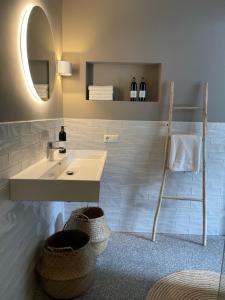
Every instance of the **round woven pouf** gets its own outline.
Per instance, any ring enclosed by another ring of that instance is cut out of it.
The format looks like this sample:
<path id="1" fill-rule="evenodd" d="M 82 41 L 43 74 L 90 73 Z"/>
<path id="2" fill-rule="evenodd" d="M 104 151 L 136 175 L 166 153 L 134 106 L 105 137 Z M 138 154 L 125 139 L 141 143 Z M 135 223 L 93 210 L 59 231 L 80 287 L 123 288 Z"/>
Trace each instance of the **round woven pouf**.
<path id="1" fill-rule="evenodd" d="M 220 280 L 220 274 L 218 273 L 202 270 L 186 270 L 174 273 L 173 273 L 157 281 L 149 291 L 146 300 L 194 300 L 217 300 Z"/>

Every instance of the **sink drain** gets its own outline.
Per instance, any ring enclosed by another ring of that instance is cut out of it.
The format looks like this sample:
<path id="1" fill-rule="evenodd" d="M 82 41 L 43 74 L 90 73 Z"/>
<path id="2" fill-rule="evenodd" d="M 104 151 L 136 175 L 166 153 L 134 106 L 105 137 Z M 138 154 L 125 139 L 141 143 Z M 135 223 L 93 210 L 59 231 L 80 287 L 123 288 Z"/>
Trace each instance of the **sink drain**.
<path id="1" fill-rule="evenodd" d="M 73 175 L 75 173 L 72 171 L 67 171 L 67 173 L 66 171 L 67 175 Z"/>

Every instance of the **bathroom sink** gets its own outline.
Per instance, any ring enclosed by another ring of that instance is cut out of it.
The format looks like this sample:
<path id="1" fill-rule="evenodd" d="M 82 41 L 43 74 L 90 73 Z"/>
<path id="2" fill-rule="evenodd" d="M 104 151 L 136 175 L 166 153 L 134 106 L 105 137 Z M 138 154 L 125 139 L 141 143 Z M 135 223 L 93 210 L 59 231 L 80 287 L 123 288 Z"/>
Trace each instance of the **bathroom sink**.
<path id="1" fill-rule="evenodd" d="M 106 151 L 90 150 L 72 150 L 65 154 L 59 154 L 56 149 L 53 162 L 47 159 L 43 159 L 14 176 L 10 180 L 10 196 L 11 200 L 24 201 L 58 201 L 81 202 L 95 202 L 99 201 L 100 183 L 106 159 L 107 153 Z"/>

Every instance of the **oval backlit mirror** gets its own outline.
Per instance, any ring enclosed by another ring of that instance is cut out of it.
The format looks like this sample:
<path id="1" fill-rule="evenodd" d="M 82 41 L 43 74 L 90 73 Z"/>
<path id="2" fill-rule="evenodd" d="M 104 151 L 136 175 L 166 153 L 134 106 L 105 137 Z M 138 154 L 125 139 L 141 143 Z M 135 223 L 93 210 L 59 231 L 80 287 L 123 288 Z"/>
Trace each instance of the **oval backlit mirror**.
<path id="1" fill-rule="evenodd" d="M 50 25 L 47 17 L 45 13 L 41 7 L 37 6 L 33 6 L 26 10 L 23 20 L 22 24 L 21 35 L 21 52 L 22 62 L 28 87 L 36 99 L 46 101 L 50 99 L 53 91 L 56 73 L 56 62 L 54 44 L 53 37 Z"/>

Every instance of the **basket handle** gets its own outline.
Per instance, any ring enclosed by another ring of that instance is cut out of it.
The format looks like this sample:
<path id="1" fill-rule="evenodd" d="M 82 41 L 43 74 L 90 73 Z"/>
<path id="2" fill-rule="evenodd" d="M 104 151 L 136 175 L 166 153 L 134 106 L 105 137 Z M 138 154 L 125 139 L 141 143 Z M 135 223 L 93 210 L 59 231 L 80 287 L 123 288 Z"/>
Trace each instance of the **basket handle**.
<path id="1" fill-rule="evenodd" d="M 85 221 L 89 222 L 89 220 L 88 216 L 87 216 L 84 214 L 80 212 L 74 212 L 71 217 L 73 218 L 77 218 L 81 217 L 85 219 Z M 64 230 L 66 230 L 66 228 L 68 225 L 68 221 L 67 221 L 64 226 L 63 229 Z"/>
<path id="2" fill-rule="evenodd" d="M 89 222 L 89 217 L 84 214 L 80 212 L 76 212 L 72 214 L 72 217 L 76 218 L 83 217 L 85 219 L 87 219 L 85 220 Z"/>
<path id="3" fill-rule="evenodd" d="M 73 251 L 73 248 L 71 247 L 63 247 L 61 248 L 49 247 L 50 246 L 46 247 L 47 250 L 51 252 L 56 252 L 54 251 L 61 252 L 69 252 Z"/>

